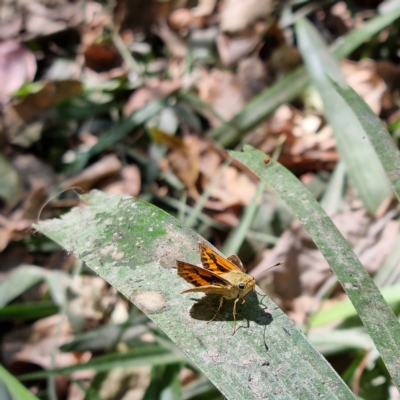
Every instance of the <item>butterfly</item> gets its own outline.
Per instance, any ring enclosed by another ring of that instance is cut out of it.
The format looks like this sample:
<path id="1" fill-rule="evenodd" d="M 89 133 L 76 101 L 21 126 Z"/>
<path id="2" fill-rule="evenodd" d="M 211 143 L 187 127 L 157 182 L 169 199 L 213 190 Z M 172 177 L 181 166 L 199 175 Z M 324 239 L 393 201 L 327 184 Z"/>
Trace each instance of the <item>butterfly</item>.
<path id="1" fill-rule="evenodd" d="M 246 273 L 246 271 L 241 261 L 237 255 L 232 255 L 227 258 L 221 256 L 204 243 L 200 241 L 199 245 L 202 267 L 197 266 L 181 261 L 176 260 L 179 277 L 180 276 L 195 287 L 184 291 L 182 293 L 202 292 L 206 294 L 215 294 L 221 296 L 218 308 L 214 316 L 209 322 L 213 321 L 218 314 L 223 304 L 223 299 L 235 299 L 233 308 L 234 326 L 234 334 L 236 330 L 236 313 L 237 303 L 242 300 L 241 304 L 245 303 L 244 297 L 251 291 L 256 292 L 256 283 L 254 278 Z M 283 261 L 273 266 L 281 265 Z"/>

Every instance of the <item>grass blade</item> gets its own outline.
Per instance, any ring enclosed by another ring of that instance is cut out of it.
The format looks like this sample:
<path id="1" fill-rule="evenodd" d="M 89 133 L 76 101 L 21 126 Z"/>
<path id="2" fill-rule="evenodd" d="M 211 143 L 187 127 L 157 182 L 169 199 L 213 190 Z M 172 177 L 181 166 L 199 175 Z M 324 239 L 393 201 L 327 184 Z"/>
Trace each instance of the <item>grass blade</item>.
<path id="1" fill-rule="evenodd" d="M 320 205 L 292 173 L 278 163 L 273 162 L 266 167 L 263 163 L 266 154 L 249 146 L 245 146 L 244 152 L 230 152 L 231 156 L 244 164 L 266 184 L 276 191 L 291 209 L 311 236 L 314 242 L 326 259 L 346 292 L 363 323 L 367 329 L 396 385 L 400 389 L 400 365 L 398 361 L 400 354 L 400 323 L 384 299 L 382 295 L 344 238 L 327 215 Z"/>
<path id="2" fill-rule="evenodd" d="M 198 241 L 204 240 L 163 211 L 148 203 L 133 198 L 114 196 L 95 191 L 83 197 L 88 205 L 83 208 L 75 208 L 62 218 L 39 222 L 38 229 L 73 253 L 143 310 L 199 367 L 229 400 L 258 399 L 261 394 L 268 399 L 297 398 L 318 399 L 322 396 L 326 399 L 354 399 L 353 394 L 323 357 L 318 353 L 304 335 L 270 299 L 264 298 L 262 308 L 256 295 L 248 295 L 244 305 L 240 305 L 237 316 L 240 327 L 233 336 L 232 303 L 227 300 L 216 320 L 208 324 L 219 302 L 218 298 L 203 298 L 197 302 L 192 301 L 202 295 L 184 295 L 180 293 L 190 286 L 178 276 L 174 268 L 177 259 L 199 264 Z"/>
<path id="3" fill-rule="evenodd" d="M 13 376 L 0 364 L 0 381 L 2 381 L 7 388 L 10 393 L 12 394 L 15 399 L 32 400 L 40 400 L 35 396 L 24 386 Z"/>
<path id="4" fill-rule="evenodd" d="M 296 22 L 296 31 L 299 42 L 299 47 L 311 78 L 318 90 L 324 104 L 325 115 L 333 131 L 341 157 L 346 165 L 347 172 L 365 207 L 369 212 L 374 213 L 385 199 L 391 194 L 390 184 L 376 153 L 370 142 L 365 139 L 366 133 L 356 116 L 340 95 L 336 92 L 329 78 L 333 79 L 341 85 L 345 84 L 338 65 L 330 53 L 318 31 L 307 20 L 301 19 Z"/>
<path id="5" fill-rule="evenodd" d="M 392 187 L 399 201 L 400 201 L 400 153 L 388 131 L 386 129 L 379 118 L 370 108 L 360 96 L 350 87 L 340 87 L 335 85 L 336 90 L 343 98 L 354 113 L 362 125 L 363 129 L 375 151 L 390 181 Z"/>

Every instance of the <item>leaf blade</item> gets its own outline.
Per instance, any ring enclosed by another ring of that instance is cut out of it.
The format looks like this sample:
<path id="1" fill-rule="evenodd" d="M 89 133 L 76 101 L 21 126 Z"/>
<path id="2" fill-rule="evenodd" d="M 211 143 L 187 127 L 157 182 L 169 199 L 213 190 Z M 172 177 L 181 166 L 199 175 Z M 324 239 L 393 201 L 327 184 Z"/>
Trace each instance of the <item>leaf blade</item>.
<path id="1" fill-rule="evenodd" d="M 194 309 L 193 298 L 200 295 L 180 295 L 188 286 L 173 269 L 176 259 L 194 263 L 199 263 L 198 242 L 200 238 L 162 210 L 140 200 L 107 195 L 100 192 L 93 192 L 84 198 L 90 206 L 74 209 L 60 220 L 41 221 L 37 228 L 80 258 L 144 311 L 199 367 L 228 399 L 257 399 L 260 392 L 269 398 L 295 398 L 301 396 L 312 399 L 322 394 L 328 399 L 354 399 L 352 393 L 322 356 L 314 348 L 299 329 L 268 299 L 264 300 L 271 314 L 266 314 L 256 297 L 247 296 L 245 304 L 240 307 L 239 316 L 249 319 L 248 327 L 243 320 L 239 320 L 241 327 L 233 337 L 232 304 L 224 306 L 221 311 L 221 319 L 208 324 L 207 312 L 213 314 L 214 308 L 198 307 L 198 314 L 190 314 L 190 308 Z"/>
<path id="2" fill-rule="evenodd" d="M 230 151 L 230 155 L 241 162 L 260 178 L 264 183 L 274 189 L 282 199 L 286 202 L 311 236 L 314 242 L 326 259 L 349 297 L 372 338 L 397 386 L 400 387 L 400 366 L 397 361 L 400 353 L 400 345 L 397 340 L 400 335 L 400 323 L 384 299 L 382 295 L 346 241 L 317 201 L 298 180 L 294 175 L 278 163 L 273 162 L 266 167 L 263 163 L 266 154 L 249 146 L 245 146 L 244 152 Z"/>

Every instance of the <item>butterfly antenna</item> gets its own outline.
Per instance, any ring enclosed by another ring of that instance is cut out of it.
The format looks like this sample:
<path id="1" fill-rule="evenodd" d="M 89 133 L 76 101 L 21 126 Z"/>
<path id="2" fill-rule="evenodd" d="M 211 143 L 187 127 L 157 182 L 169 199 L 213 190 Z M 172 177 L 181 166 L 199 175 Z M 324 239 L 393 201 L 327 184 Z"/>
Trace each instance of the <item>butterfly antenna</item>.
<path id="1" fill-rule="evenodd" d="M 283 264 L 284 262 L 285 261 L 281 261 L 272 266 L 266 269 L 265 271 L 267 271 L 278 266 Z"/>

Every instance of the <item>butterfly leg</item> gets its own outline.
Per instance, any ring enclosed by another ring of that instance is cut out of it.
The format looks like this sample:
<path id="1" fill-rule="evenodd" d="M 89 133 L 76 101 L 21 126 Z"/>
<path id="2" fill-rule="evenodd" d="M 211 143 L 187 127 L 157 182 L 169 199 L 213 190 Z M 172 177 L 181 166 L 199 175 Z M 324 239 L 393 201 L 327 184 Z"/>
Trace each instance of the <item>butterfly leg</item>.
<path id="1" fill-rule="evenodd" d="M 213 321 L 216 317 L 218 314 L 220 309 L 221 309 L 223 302 L 224 297 L 222 296 L 221 295 L 219 306 L 215 314 L 211 320 L 207 322 L 209 323 Z"/>
<path id="2" fill-rule="evenodd" d="M 234 303 L 233 311 L 234 323 L 234 330 L 233 335 L 236 331 L 236 308 L 237 302 L 238 302 L 240 298 L 237 298 Z"/>

